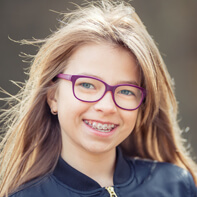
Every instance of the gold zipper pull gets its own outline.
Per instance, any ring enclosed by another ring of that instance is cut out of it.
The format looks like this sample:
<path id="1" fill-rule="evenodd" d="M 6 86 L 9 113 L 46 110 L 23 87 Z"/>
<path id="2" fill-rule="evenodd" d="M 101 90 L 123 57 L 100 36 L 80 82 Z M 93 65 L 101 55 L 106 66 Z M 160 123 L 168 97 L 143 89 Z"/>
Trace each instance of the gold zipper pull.
<path id="1" fill-rule="evenodd" d="M 118 197 L 115 192 L 114 189 L 114 187 L 105 187 L 105 189 L 109 192 L 110 196 L 111 197 Z"/>

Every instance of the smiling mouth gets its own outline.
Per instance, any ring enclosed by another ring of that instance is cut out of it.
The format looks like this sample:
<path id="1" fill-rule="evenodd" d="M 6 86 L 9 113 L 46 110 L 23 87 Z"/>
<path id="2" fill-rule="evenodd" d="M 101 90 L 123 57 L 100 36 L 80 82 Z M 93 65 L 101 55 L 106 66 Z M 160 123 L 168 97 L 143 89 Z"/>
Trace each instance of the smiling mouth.
<path id="1" fill-rule="evenodd" d="M 85 124 L 86 124 L 90 127 L 98 131 L 105 133 L 111 132 L 113 129 L 117 127 L 117 125 L 115 124 L 111 124 L 105 123 L 103 124 L 99 122 L 88 120 L 84 120 Z"/>

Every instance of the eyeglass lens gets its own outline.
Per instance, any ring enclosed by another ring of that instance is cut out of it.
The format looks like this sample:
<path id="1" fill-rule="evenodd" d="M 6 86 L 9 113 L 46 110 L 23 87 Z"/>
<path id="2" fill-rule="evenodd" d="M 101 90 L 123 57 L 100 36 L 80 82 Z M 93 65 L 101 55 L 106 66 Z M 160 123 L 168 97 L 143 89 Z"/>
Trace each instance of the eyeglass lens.
<path id="1" fill-rule="evenodd" d="M 98 80 L 92 78 L 88 78 L 82 77 L 83 78 L 78 78 L 75 82 L 74 89 L 74 93 L 77 98 L 84 101 L 88 102 L 92 102 L 97 101 L 103 96 L 105 92 L 105 88 L 106 88 L 104 83 Z M 143 94 L 141 90 L 139 88 L 127 85 L 120 85 L 115 89 L 114 96 L 114 100 L 116 104 L 117 105 L 122 108 L 130 110 L 137 108 L 140 104 L 142 99 Z"/>

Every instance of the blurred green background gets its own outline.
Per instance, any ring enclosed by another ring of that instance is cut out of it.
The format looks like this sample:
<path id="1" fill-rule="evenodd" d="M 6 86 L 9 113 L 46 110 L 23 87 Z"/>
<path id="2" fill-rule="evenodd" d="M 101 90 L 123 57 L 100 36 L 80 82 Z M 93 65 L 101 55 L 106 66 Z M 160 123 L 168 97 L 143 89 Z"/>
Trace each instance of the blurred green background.
<path id="1" fill-rule="evenodd" d="M 187 131 L 182 134 L 187 140 L 187 145 L 191 147 L 193 156 L 196 157 L 197 153 L 197 94 L 197 8 L 197 0 L 175 0 L 171 1 L 161 0 L 134 0 L 129 3 L 135 7 L 136 11 L 144 23 L 153 38 L 156 42 L 167 66 L 172 78 L 174 78 L 176 86 L 175 92 L 179 105 L 179 117 L 181 128 Z M 24 52 L 30 54 L 36 54 L 37 49 L 30 46 L 22 46 L 9 40 L 8 36 L 15 40 L 38 38 L 44 38 L 57 28 L 59 15 L 49 10 L 60 12 L 65 11 L 74 7 L 70 2 L 80 4 L 84 1 L 70 0 L 0 0 L 0 75 L 0 86 L 12 94 L 15 94 L 19 89 L 10 82 L 10 80 L 25 82 L 26 77 L 23 70 L 29 66 L 27 63 L 22 62 L 22 58 L 18 57 L 20 52 Z M 0 108 L 4 104 L 0 101 Z M 0 98 L 5 95 L 0 94 Z"/>

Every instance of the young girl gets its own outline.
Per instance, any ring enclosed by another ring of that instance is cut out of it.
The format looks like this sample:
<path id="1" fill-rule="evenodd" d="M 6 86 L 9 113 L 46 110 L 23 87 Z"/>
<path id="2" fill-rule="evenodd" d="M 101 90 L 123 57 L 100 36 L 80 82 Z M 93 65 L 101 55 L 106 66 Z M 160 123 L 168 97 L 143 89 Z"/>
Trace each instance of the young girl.
<path id="1" fill-rule="evenodd" d="M 180 134 L 180 129 L 177 123 L 177 106 L 168 72 L 156 46 L 132 7 L 125 3 L 104 0 L 96 4 L 92 3 L 85 7 L 64 15 L 60 28 L 45 40 L 39 40 L 31 42 L 22 41 L 26 44 L 43 44 L 31 65 L 28 82 L 15 98 L 18 102 L 10 110 L 2 115 L 7 120 L 6 124 L 7 134 L 2 142 L 3 150 L 1 154 L 1 177 L 0 196 L 23 197 L 40 197 L 69 196 L 74 197 L 121 196 L 143 197 L 147 196 L 156 197 L 196 197 L 197 188 L 196 165 L 185 151 Z"/>

